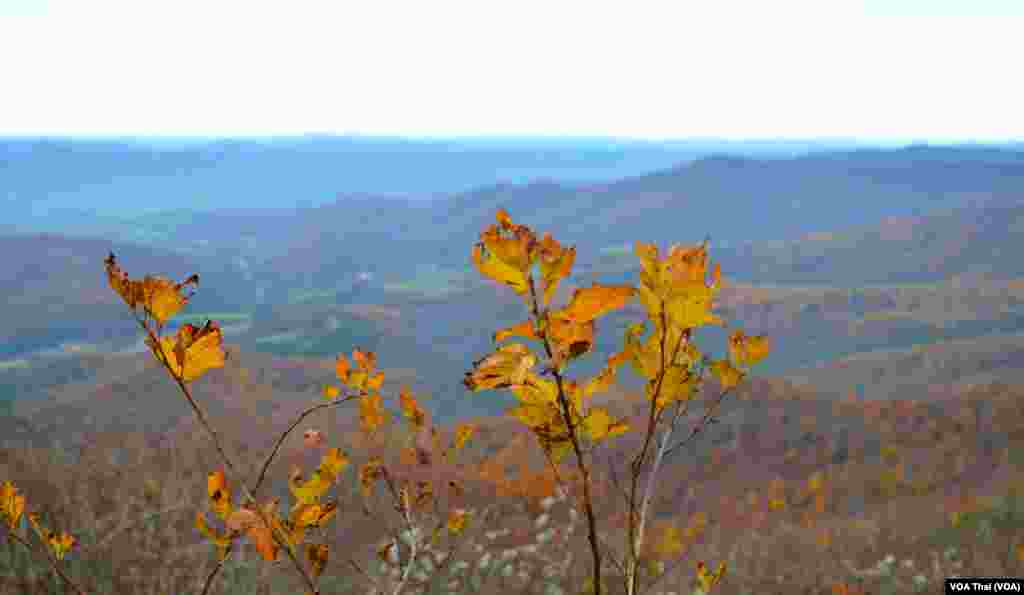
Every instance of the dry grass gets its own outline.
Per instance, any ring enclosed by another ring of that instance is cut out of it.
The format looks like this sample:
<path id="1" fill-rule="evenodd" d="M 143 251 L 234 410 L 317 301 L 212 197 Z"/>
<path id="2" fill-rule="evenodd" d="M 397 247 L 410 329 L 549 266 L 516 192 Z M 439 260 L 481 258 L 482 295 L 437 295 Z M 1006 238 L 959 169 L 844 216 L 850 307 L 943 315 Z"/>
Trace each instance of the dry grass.
<path id="1" fill-rule="evenodd" d="M 706 440 L 695 459 L 685 458 L 667 469 L 657 517 L 685 526 L 692 512 L 706 512 L 709 523 L 677 560 L 669 560 L 653 592 L 691 594 L 694 560 L 729 561 L 728 576 L 717 593 L 830 593 L 837 582 L 870 593 L 935 592 L 943 577 L 953 575 L 1022 575 L 1024 567 L 1011 553 L 1020 530 L 1000 529 L 985 537 L 975 525 L 950 529 L 950 506 L 971 496 L 1004 495 L 1024 480 L 1024 468 L 1013 455 L 1024 447 L 1019 387 L 983 388 L 945 404 L 942 414 L 925 420 L 916 433 L 906 429 L 921 412 L 906 403 L 877 408 L 851 403 L 845 416 L 859 415 L 894 453 L 881 456 L 854 440 L 847 463 L 829 463 L 833 450 L 820 443 L 790 449 L 771 464 L 752 461 L 742 440 L 713 454 Z M 205 473 L 220 466 L 204 440 L 189 438 L 190 426 L 180 425 L 171 443 L 157 443 L 142 434 L 100 434 L 75 456 L 58 448 L 11 447 L 0 450 L 0 478 L 12 480 L 51 526 L 76 534 L 82 544 L 70 555 L 69 573 L 92 593 L 195 594 L 215 564 L 215 553 L 194 528 L 195 511 L 206 510 Z M 444 541 L 426 555 L 446 573 L 434 582 L 435 592 L 526 593 L 579 593 L 588 569 L 583 531 L 572 529 L 571 499 L 551 499 L 549 486 L 537 478 L 497 492 L 487 481 L 468 482 L 462 499 L 445 504 L 473 510 L 477 515 L 455 551 Z M 323 537 L 333 554 L 322 584 L 325 593 L 364 593 L 369 583 L 352 564 L 369 574 L 394 572 L 376 557 L 377 548 L 398 523 L 383 496 L 371 500 L 368 514 L 351 472 L 337 488 L 342 510 Z M 214 593 L 293 593 L 302 589 L 292 570 L 282 562 L 266 563 L 246 544 L 214 585 Z M 512 434 L 514 424 L 492 419 L 468 454 L 476 461 L 487 459 L 507 477 L 538 472 L 541 461 L 536 445 Z M 0 542 L 0 578 L 4 593 L 64 593 L 46 567 L 6 541 Z M 235 459 L 247 461 L 246 476 L 253 479 L 267 445 L 246 443 L 246 426 L 228 423 L 230 411 L 221 416 Z M 973 434 L 972 402 L 982 397 L 993 404 L 992 430 L 1005 430 L 1008 441 L 990 450 Z M 283 479 L 293 463 L 309 469 L 314 458 L 290 446 L 270 471 L 272 493 L 287 497 Z M 825 470 L 829 492 L 825 508 L 815 513 L 801 481 L 816 470 Z M 767 511 L 764 468 L 785 480 L 786 510 Z M 614 487 L 602 491 L 605 539 L 613 551 L 622 536 L 613 511 Z M 355 463 L 366 457 L 348 419 L 353 412 L 342 411 L 338 420 Z M 397 452 L 404 437 L 397 431 L 385 436 L 383 450 Z M 915 468 L 912 477 L 884 475 L 898 462 Z M 615 564 L 610 562 L 609 592 L 619 593 Z M 769 406 L 761 418 L 767 427 L 774 418 Z M 986 464 L 994 470 L 985 475 L 969 475 Z M 890 554 L 896 562 L 878 565 Z M 817 428 L 828 437 L 831 428 Z"/>

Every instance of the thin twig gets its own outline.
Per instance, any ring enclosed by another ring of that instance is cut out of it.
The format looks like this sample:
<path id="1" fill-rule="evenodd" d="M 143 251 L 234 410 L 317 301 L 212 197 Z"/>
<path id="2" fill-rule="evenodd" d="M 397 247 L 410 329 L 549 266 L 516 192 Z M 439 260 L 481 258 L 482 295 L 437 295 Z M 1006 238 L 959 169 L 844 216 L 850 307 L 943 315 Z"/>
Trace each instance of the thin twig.
<path id="1" fill-rule="evenodd" d="M 50 565 L 59 576 L 69 585 L 73 588 L 81 595 L 86 595 L 85 591 L 67 576 L 57 563 L 48 550 L 44 546 L 43 552 Z M 36 549 L 23 539 L 9 526 L 5 523 L 5 527 L 9 536 L 23 545 L 31 552 L 38 555 Z"/>

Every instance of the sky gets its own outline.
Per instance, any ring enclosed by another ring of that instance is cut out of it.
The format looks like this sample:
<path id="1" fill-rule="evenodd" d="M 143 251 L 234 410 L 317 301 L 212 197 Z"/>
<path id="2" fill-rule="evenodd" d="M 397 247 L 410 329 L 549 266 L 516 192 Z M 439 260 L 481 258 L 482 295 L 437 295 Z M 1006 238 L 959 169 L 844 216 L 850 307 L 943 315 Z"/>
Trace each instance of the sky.
<path id="1" fill-rule="evenodd" d="M 1024 0 L 407 0 L 275 0 L 0 0 L 0 135 L 108 135 L 233 136 L 323 133 L 416 136 L 557 135 L 676 139 L 703 137 L 734 139 L 843 137 L 863 139 L 1024 140 L 1024 33 Z"/>

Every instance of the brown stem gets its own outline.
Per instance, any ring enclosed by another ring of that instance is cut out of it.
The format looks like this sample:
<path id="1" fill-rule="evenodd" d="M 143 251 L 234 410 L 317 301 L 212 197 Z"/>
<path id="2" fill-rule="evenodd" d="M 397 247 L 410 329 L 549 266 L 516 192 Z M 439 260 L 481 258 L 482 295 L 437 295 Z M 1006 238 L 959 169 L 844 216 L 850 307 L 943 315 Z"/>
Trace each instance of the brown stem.
<path id="1" fill-rule="evenodd" d="M 558 401 L 562 416 L 566 424 L 583 485 L 584 512 L 587 520 L 588 530 L 588 537 L 594 568 L 594 595 L 602 595 L 602 560 L 591 493 L 590 474 L 585 461 L 573 418 L 573 411 L 565 393 L 562 375 L 555 364 L 552 371 L 556 382 L 558 393 Z M 541 318 L 534 282 L 531 274 L 528 279 L 531 299 L 530 304 L 533 317 L 539 325 Z M 547 333 L 543 333 L 543 342 L 547 356 L 553 360 L 554 354 Z"/>
<path id="2" fill-rule="evenodd" d="M 263 464 L 256 483 L 252 491 L 254 493 L 258 492 L 270 465 L 288 435 L 301 423 L 303 419 L 317 410 L 340 405 L 356 398 L 353 394 L 342 399 L 316 405 L 302 412 L 297 418 L 282 434 L 278 439 L 272 451 L 267 457 Z"/>
<path id="3" fill-rule="evenodd" d="M 183 378 L 174 373 L 157 337 L 149 326 L 142 320 L 136 318 L 151 340 L 151 346 L 156 347 L 153 351 L 168 372 L 176 382 L 195 413 L 200 423 L 208 434 L 223 462 L 234 477 L 238 477 L 235 467 L 222 445 L 219 436 L 209 423 L 202 409 L 192 396 L 184 382 Z M 309 575 L 295 556 L 286 536 L 279 535 L 274 524 L 267 519 L 247 485 L 243 482 L 239 482 L 247 504 L 251 504 L 255 512 L 261 519 L 266 527 L 271 529 L 271 534 L 275 541 L 285 552 L 298 572 L 304 580 L 311 593 L 315 595 L 319 593 L 315 582 Z M 182 371 L 186 362 L 182 361 Z"/>

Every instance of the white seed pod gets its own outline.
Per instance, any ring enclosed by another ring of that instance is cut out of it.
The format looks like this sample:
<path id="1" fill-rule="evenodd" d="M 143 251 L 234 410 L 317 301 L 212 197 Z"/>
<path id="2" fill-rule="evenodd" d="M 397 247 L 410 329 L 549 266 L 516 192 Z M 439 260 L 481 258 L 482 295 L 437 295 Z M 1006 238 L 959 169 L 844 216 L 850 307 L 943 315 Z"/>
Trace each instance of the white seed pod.
<path id="1" fill-rule="evenodd" d="M 505 561 L 514 559 L 518 556 L 518 552 L 514 549 L 507 549 L 502 552 L 501 557 Z"/>
<path id="2" fill-rule="evenodd" d="M 543 499 L 540 504 L 543 511 L 547 511 L 551 509 L 557 501 L 555 497 L 549 496 Z"/>
<path id="3" fill-rule="evenodd" d="M 487 569 L 490 565 L 492 561 L 492 556 L 490 552 L 486 552 L 478 561 L 478 568 L 482 570 Z"/>
<path id="4" fill-rule="evenodd" d="M 543 527 L 547 524 L 551 517 L 546 513 L 539 516 L 534 522 L 535 528 L 539 529 Z"/>

